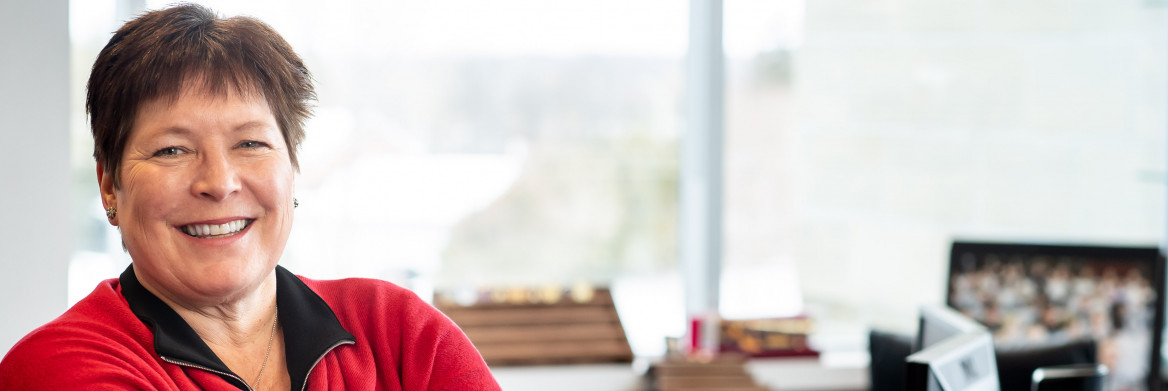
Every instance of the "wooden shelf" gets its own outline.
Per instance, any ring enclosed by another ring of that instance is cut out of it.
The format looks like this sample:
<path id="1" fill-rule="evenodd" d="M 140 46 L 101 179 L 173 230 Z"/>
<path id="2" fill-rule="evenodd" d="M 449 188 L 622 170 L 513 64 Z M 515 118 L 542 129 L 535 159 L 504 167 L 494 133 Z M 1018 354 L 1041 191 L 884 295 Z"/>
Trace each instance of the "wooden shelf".
<path id="1" fill-rule="evenodd" d="M 721 356 L 711 361 L 693 361 L 682 358 L 670 358 L 653 365 L 649 372 L 650 382 L 649 389 L 665 391 L 763 391 L 768 389 L 757 384 L 750 374 L 745 370 L 745 358 L 736 356 Z"/>
<path id="2" fill-rule="evenodd" d="M 467 305 L 459 305 L 441 294 L 435 300 L 439 309 L 452 319 L 469 337 L 489 365 L 494 366 L 615 362 L 631 362 L 633 357 L 609 291 L 605 289 L 598 289 L 585 296 L 588 300 L 573 300 L 567 291 L 557 299 L 546 301 L 540 300 L 482 301 Z M 498 297 L 523 298 L 527 296 L 515 294 L 497 294 L 485 291 L 480 297 Z"/>

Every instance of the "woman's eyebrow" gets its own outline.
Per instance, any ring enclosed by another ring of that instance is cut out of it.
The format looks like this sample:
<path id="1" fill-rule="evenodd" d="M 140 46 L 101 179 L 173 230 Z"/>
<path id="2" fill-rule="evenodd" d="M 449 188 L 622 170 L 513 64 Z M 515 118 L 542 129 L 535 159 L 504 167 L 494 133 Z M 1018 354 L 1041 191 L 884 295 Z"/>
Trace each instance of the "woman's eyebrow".
<path id="1" fill-rule="evenodd" d="M 249 121 L 236 126 L 231 131 L 236 132 L 265 128 L 270 126 L 268 123 L 260 120 L 255 120 Z M 192 132 L 189 128 L 179 125 L 171 125 L 163 128 L 155 134 L 164 135 L 186 135 Z"/>
<path id="2" fill-rule="evenodd" d="M 174 125 L 162 128 L 156 135 L 187 135 L 191 133 L 191 130 L 185 127 Z"/>
<path id="3" fill-rule="evenodd" d="M 258 128 L 265 128 L 271 126 L 267 122 L 259 120 L 252 120 L 239 125 L 234 128 L 233 131 L 241 131 L 250 130 Z"/>

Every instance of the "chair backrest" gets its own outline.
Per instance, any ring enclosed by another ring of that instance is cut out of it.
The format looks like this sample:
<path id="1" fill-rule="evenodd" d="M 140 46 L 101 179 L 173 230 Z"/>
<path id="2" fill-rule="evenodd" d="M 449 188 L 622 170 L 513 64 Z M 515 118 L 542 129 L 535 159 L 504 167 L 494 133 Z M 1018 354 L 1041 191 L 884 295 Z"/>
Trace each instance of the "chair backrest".
<path id="1" fill-rule="evenodd" d="M 1097 363 L 1096 344 L 1094 340 L 1085 339 L 1066 343 L 1005 349 L 1000 348 L 996 351 L 996 355 L 999 371 L 999 377 L 1003 391 L 1022 391 L 1031 390 L 1033 373 L 1039 368 L 1080 364 L 1087 364 L 1092 365 Z"/>
<path id="2" fill-rule="evenodd" d="M 876 330 L 870 330 L 869 335 L 870 369 L 870 383 L 872 391 L 903 391 L 905 386 L 905 360 L 913 351 L 913 338 L 909 336 Z"/>
<path id="3" fill-rule="evenodd" d="M 1103 391 L 1106 385 L 1107 367 L 1099 364 L 1084 364 L 1063 366 L 1038 368 L 1033 374 L 1031 391 Z"/>

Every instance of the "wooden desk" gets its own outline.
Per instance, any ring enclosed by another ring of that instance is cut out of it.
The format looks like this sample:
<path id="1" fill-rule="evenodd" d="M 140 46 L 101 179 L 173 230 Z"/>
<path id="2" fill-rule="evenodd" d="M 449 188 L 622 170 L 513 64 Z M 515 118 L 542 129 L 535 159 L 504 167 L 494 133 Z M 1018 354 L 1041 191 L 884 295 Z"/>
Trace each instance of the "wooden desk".
<path id="1" fill-rule="evenodd" d="M 862 357 L 851 354 L 824 354 L 817 358 L 769 358 L 753 359 L 747 362 L 747 369 L 759 384 L 775 390 L 788 391 L 822 391 L 867 390 L 869 386 L 869 377 L 867 363 L 867 353 L 863 352 Z"/>
<path id="2" fill-rule="evenodd" d="M 869 385 L 866 354 L 830 354 L 816 358 L 773 358 L 753 359 L 745 365 L 758 384 L 781 391 L 837 391 L 866 390 Z M 491 368 L 504 391 L 543 391 L 550 390 L 573 391 L 619 391 L 638 390 L 642 374 L 634 369 L 632 364 L 596 364 Z"/>
<path id="3" fill-rule="evenodd" d="M 492 372 L 503 389 L 509 391 L 545 391 L 549 390 L 566 391 L 614 391 L 635 390 L 640 381 L 641 374 L 635 371 L 631 365 L 626 363 L 607 363 L 599 364 L 491 367 Z"/>

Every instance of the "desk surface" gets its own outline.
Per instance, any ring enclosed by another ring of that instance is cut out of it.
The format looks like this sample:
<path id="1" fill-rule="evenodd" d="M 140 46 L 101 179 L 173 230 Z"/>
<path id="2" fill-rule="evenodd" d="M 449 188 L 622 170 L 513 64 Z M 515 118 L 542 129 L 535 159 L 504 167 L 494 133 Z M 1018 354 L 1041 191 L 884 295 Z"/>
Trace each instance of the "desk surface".
<path id="1" fill-rule="evenodd" d="M 542 391 L 551 390 L 574 391 L 615 391 L 635 389 L 640 379 L 640 374 L 636 372 L 630 364 L 584 364 L 580 365 L 504 367 L 497 367 L 490 369 L 504 391 Z"/>
<path id="2" fill-rule="evenodd" d="M 772 389 L 787 391 L 865 390 L 869 388 L 869 378 L 866 353 L 861 356 L 846 355 L 842 354 L 824 355 L 818 358 L 787 358 L 753 359 L 746 364 L 748 370 L 759 384 Z"/>
<path id="3" fill-rule="evenodd" d="M 746 364 L 746 368 L 760 385 L 777 390 L 792 391 L 865 390 L 869 385 L 866 357 L 836 354 L 822 356 L 818 358 L 777 358 L 753 359 Z M 505 391 L 542 391 L 551 389 L 569 391 L 619 391 L 637 389 L 642 374 L 629 364 L 591 364 L 583 365 L 512 367 L 491 368 L 493 373 Z"/>

